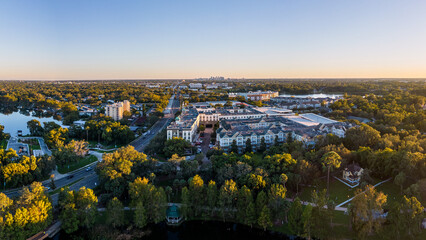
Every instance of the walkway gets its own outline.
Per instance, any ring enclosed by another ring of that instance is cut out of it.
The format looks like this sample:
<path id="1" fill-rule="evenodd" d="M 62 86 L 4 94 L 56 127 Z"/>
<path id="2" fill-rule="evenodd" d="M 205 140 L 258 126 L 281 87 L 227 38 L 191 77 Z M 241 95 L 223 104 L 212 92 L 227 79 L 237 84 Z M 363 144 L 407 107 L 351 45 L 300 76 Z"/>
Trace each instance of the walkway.
<path id="1" fill-rule="evenodd" d="M 335 206 L 337 207 L 335 208 L 340 207 L 348 203 L 354 199 L 355 197 L 355 196 L 351 198 Z M 374 187 L 376 187 L 382 184 L 391 180 L 391 178 L 388 179 L 383 181 L 382 181 L 374 185 Z M 365 192 L 364 190 L 363 192 Z"/>

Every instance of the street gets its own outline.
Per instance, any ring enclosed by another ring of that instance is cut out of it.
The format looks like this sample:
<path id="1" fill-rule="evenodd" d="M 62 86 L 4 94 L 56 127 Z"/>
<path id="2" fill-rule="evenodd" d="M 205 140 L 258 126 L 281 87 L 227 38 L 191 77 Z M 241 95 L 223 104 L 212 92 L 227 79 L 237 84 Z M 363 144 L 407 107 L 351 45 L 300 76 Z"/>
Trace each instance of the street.
<path id="1" fill-rule="evenodd" d="M 170 99 L 167 107 L 164 109 L 163 114 L 164 112 L 164 117 L 157 121 L 149 130 L 149 134 L 145 135 L 146 136 L 141 136 L 133 141 L 133 142 L 129 144 L 135 147 L 134 148 L 138 151 L 142 152 L 152 139 L 160 132 L 166 127 L 168 126 L 170 122 L 174 119 L 174 115 L 179 109 L 180 103 L 179 105 L 179 100 L 175 100 L 175 95 L 173 95 Z"/>

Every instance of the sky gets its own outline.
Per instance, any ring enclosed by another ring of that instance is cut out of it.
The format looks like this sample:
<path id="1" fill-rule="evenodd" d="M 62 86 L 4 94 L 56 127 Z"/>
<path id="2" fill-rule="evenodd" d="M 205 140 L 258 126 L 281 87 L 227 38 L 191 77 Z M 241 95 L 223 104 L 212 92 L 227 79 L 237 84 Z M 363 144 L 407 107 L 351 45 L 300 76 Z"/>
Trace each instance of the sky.
<path id="1" fill-rule="evenodd" d="M 193 0 L 154 0 L 76 0 L 68 1 L 46 0 L 0 0 L 0 79 L 9 80 L 36 79 L 162 79 L 166 78 L 183 79 L 216 76 L 235 78 L 426 78 L 426 0 L 267 0 Z"/>

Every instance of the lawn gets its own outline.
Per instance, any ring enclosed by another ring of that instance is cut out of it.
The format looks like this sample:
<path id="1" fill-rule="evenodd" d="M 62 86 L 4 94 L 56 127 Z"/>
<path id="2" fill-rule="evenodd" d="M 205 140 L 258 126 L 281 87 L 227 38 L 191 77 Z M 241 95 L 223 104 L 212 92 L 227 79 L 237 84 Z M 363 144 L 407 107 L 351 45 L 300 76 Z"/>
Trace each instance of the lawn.
<path id="1" fill-rule="evenodd" d="M 71 183 L 64 186 L 62 187 L 67 187 L 67 186 L 69 187 L 75 184 L 83 179 L 83 177 L 81 178 L 76 180 L 72 182 Z M 57 193 L 59 193 L 61 188 L 57 188 L 53 191 L 48 193 L 50 194 L 48 195 L 53 195 Z"/>
<path id="2" fill-rule="evenodd" d="M 354 196 L 354 193 L 357 188 L 353 188 L 353 189 L 347 186 L 334 178 L 330 178 L 330 199 L 334 201 L 335 201 L 336 204 L 340 204 L 340 203 L 345 201 Z M 317 188 L 313 186 L 311 187 L 304 187 L 299 194 L 299 198 L 304 201 L 311 201 L 311 194 L 314 189 L 319 190 L 326 189 L 327 187 L 327 178 L 323 178 L 319 180 L 319 183 Z"/>
<path id="3" fill-rule="evenodd" d="M 58 167 L 58 172 L 62 174 L 68 173 L 68 172 L 76 170 L 96 161 L 97 161 L 97 158 L 95 156 L 91 155 L 89 156 L 88 156 L 75 163 L 69 165 L 59 166 Z"/>

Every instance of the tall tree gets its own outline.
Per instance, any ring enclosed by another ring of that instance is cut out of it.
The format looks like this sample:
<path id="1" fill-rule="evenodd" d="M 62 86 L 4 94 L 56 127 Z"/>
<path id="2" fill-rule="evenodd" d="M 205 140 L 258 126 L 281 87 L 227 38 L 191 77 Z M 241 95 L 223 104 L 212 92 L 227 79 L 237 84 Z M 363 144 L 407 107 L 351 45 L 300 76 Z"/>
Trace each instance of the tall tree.
<path id="1" fill-rule="evenodd" d="M 213 214 L 214 210 L 217 205 L 217 198 L 218 193 L 216 184 L 214 181 L 210 180 L 210 181 L 207 188 L 207 203 L 210 210 L 211 214 Z"/>
<path id="2" fill-rule="evenodd" d="M 351 203 L 350 212 L 351 219 L 352 225 L 353 230 L 357 233 L 359 239 L 366 239 L 368 235 L 373 234 L 373 231 L 378 231 L 381 229 L 384 219 L 382 216 L 383 212 L 383 207 L 387 200 L 387 196 L 381 192 L 377 192 L 375 188 L 371 185 L 367 185 L 365 191 L 359 189 L 355 192 L 355 196 Z"/>
<path id="3" fill-rule="evenodd" d="M 290 230 L 292 234 L 299 236 L 301 236 L 304 232 L 303 212 L 303 210 L 301 202 L 300 202 L 299 198 L 296 198 L 292 204 L 289 210 L 288 217 L 288 225 Z"/>
<path id="4" fill-rule="evenodd" d="M 258 219 L 258 223 L 260 227 L 261 227 L 266 231 L 267 228 L 272 226 L 271 215 L 270 211 L 268 207 L 269 206 L 264 206 L 262 210 Z"/>
<path id="5" fill-rule="evenodd" d="M 246 142 L 245 153 L 249 153 L 254 151 L 253 150 L 251 140 L 250 138 L 247 138 Z"/>
<path id="6" fill-rule="evenodd" d="M 115 197 L 108 203 L 107 207 L 106 216 L 106 223 L 110 225 L 115 228 L 116 227 L 123 226 L 125 223 L 125 218 L 124 214 L 123 205 L 120 201 L 120 200 Z"/>
<path id="7" fill-rule="evenodd" d="M 237 143 L 235 139 L 234 139 L 232 143 L 230 148 L 230 152 L 236 153 L 237 154 L 239 153 Z"/>
<path id="8" fill-rule="evenodd" d="M 309 240 L 311 237 L 312 216 L 312 207 L 309 203 L 304 209 L 302 215 L 303 230 L 303 234 L 301 236 L 305 237 Z"/>
<path id="9" fill-rule="evenodd" d="M 265 140 L 264 136 L 263 138 L 262 136 L 259 148 L 259 152 L 261 152 L 261 153 L 265 151 L 266 151 L 267 147 Z"/>
<path id="10" fill-rule="evenodd" d="M 135 225 L 139 228 L 144 228 L 147 224 L 147 217 L 145 208 L 142 202 L 140 202 L 142 201 L 138 202 L 135 208 L 134 221 Z"/>
<path id="11" fill-rule="evenodd" d="M 323 155 L 323 156 L 321 159 L 323 167 L 327 170 L 327 195 L 329 195 L 329 185 L 330 175 L 330 171 L 335 168 L 339 168 L 341 163 L 341 157 L 336 152 L 332 151 L 331 151 L 327 153 Z"/>
<path id="12" fill-rule="evenodd" d="M 246 216 L 244 220 L 244 222 L 245 224 L 250 226 L 251 227 L 254 225 L 252 224 L 256 224 L 256 219 L 257 221 L 256 214 L 256 210 L 254 202 L 253 201 L 249 203 L 246 208 Z"/>

